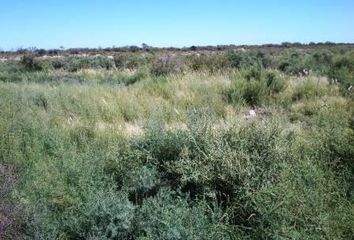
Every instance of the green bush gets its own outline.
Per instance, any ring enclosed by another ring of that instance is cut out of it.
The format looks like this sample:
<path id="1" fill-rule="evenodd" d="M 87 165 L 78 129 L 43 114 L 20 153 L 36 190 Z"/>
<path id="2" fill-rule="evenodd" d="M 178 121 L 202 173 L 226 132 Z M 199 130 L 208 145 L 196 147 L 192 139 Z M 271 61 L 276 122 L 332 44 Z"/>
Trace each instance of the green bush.
<path id="1" fill-rule="evenodd" d="M 65 225 L 70 238 L 75 237 L 89 239 L 131 239 L 134 233 L 134 226 L 135 208 L 124 194 L 115 193 L 112 189 L 110 193 L 100 191 L 95 193 L 91 196 L 88 199 L 81 208 L 81 211 L 77 217 L 80 221 L 71 223 L 72 221 L 69 215 Z"/>
<path id="2" fill-rule="evenodd" d="M 141 67 L 150 67 L 155 57 L 151 54 L 142 55 L 138 53 L 120 53 L 115 55 L 114 56 L 114 61 L 116 68 L 120 70 L 124 70 L 128 69 L 131 70 L 135 70 Z"/>
<path id="3" fill-rule="evenodd" d="M 261 66 L 262 63 L 252 51 L 252 53 L 244 52 L 229 52 L 228 55 L 228 59 L 231 68 L 235 68 L 239 69 L 246 68 L 257 67 Z"/>
<path id="4" fill-rule="evenodd" d="M 137 220 L 137 231 L 139 232 L 138 239 L 211 239 L 232 239 L 231 235 L 228 229 L 227 219 L 223 215 L 221 210 L 215 205 L 213 210 L 203 201 L 197 204 L 191 206 L 188 202 L 188 198 L 182 198 L 177 195 L 165 190 L 159 193 L 156 197 L 146 200 L 138 212 L 136 222 Z"/>
<path id="5" fill-rule="evenodd" d="M 321 140 L 321 144 L 323 144 L 323 151 L 322 153 L 327 155 L 327 159 L 324 158 L 323 160 L 331 161 L 329 164 L 337 170 L 343 170 L 342 167 L 349 169 L 349 171 L 354 177 L 354 151 L 350 143 L 354 140 L 354 128 L 350 124 L 351 119 L 351 115 L 339 108 L 334 105 L 329 105 L 326 109 L 321 109 L 314 120 L 315 126 L 318 127 L 318 131 L 316 133 Z"/>
<path id="6" fill-rule="evenodd" d="M 114 68 L 114 62 L 110 59 L 107 58 L 103 56 L 95 56 L 91 57 L 76 57 L 72 58 L 67 62 L 66 67 L 69 71 L 73 72 L 77 71 L 81 69 L 104 69 L 108 70 Z"/>
<path id="7" fill-rule="evenodd" d="M 269 90 L 271 94 L 277 94 L 284 90 L 285 89 L 287 84 L 286 80 L 277 73 L 275 72 L 269 71 L 265 73 L 265 77 L 266 85 Z"/>
<path id="8" fill-rule="evenodd" d="M 336 81 L 337 80 L 346 91 L 349 87 L 354 85 L 354 51 L 343 56 L 336 58 L 332 67 L 329 71 L 329 76 L 332 80 Z"/>
<path id="9" fill-rule="evenodd" d="M 229 64 L 228 59 L 226 54 L 215 54 L 211 55 L 207 54 L 199 54 L 201 55 L 196 55 L 186 56 L 184 60 L 188 66 L 193 71 L 208 71 L 211 73 L 215 73 L 229 68 Z"/>
<path id="10" fill-rule="evenodd" d="M 154 61 L 151 70 L 152 75 L 159 76 L 165 76 L 169 74 L 174 74 L 183 73 L 184 69 L 184 64 L 179 57 L 175 56 L 163 56 Z"/>
<path id="11" fill-rule="evenodd" d="M 302 53 L 294 51 L 289 51 L 286 55 L 282 56 L 282 57 L 278 64 L 278 70 L 279 70 L 288 74 L 295 75 L 308 75 L 305 73 L 309 72 L 308 66 L 305 65 L 305 59 L 308 57 Z"/>
<path id="12" fill-rule="evenodd" d="M 236 104 L 241 104 L 245 103 L 252 106 L 258 106 L 264 104 L 268 104 L 272 102 L 276 97 L 276 95 L 283 91 L 286 86 L 286 80 L 281 77 L 275 72 L 270 71 L 264 72 L 260 69 L 256 68 L 252 68 L 243 72 L 241 75 L 236 75 L 230 89 L 227 89 L 225 92 L 226 100 L 230 103 Z"/>
<path id="13" fill-rule="evenodd" d="M 260 66 L 256 67 L 251 67 L 246 70 L 245 69 L 244 76 L 248 81 L 252 80 L 261 81 L 262 79 L 262 71 L 263 71 L 261 67 Z"/>
<path id="14" fill-rule="evenodd" d="M 148 78 L 149 74 L 146 69 L 141 69 L 136 72 L 130 75 L 130 74 L 119 73 L 103 74 L 102 79 L 99 83 L 104 84 L 121 84 L 126 86 L 131 85 L 144 79 Z"/>
<path id="15" fill-rule="evenodd" d="M 38 71 L 42 70 L 42 67 L 38 60 L 36 60 L 34 55 L 28 54 L 24 55 L 23 55 L 20 61 L 21 66 L 27 71 Z"/>
<path id="16" fill-rule="evenodd" d="M 260 104 L 262 93 L 262 85 L 260 81 L 252 80 L 251 80 L 247 82 L 243 90 L 242 97 L 246 102 L 247 104 L 252 105 L 256 105 Z"/>
<path id="17" fill-rule="evenodd" d="M 317 82 L 317 83 L 313 80 L 307 79 L 302 83 L 297 86 L 294 91 L 292 96 L 292 100 L 294 101 L 298 101 L 304 99 L 312 99 L 314 98 L 323 96 L 326 90 L 326 89 Z"/>
<path id="18" fill-rule="evenodd" d="M 334 55 L 331 51 L 327 50 L 328 51 L 324 50 L 320 51 L 317 51 L 312 54 L 311 58 L 308 59 L 306 63 L 310 68 L 319 74 L 323 74 L 324 75 L 328 73 L 333 64 L 333 55 Z"/>

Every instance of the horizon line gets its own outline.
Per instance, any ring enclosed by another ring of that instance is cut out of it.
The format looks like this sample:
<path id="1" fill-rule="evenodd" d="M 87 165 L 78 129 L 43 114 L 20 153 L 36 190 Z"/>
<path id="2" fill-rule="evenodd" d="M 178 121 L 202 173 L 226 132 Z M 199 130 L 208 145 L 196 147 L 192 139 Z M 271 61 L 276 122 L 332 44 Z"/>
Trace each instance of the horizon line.
<path id="1" fill-rule="evenodd" d="M 15 52 L 23 50 L 24 51 L 33 51 L 43 50 L 48 51 L 52 50 L 63 51 L 79 49 L 90 49 L 94 50 L 105 49 L 124 49 L 128 48 L 143 49 L 182 49 L 197 48 L 216 47 L 214 48 L 221 47 L 241 47 L 264 46 L 284 46 L 288 45 L 293 46 L 300 46 L 323 45 L 354 45 L 354 42 L 345 42 L 325 41 L 321 41 L 317 42 L 313 41 L 307 42 L 296 42 L 285 41 L 278 43 L 268 43 L 246 44 L 248 43 L 242 44 L 236 44 L 232 43 L 226 44 L 218 44 L 198 45 L 194 44 L 187 46 L 180 47 L 171 45 L 169 46 L 156 46 L 150 45 L 146 43 L 143 43 L 139 45 L 131 44 L 133 45 L 124 45 L 118 46 L 114 45 L 110 46 L 104 46 L 90 47 L 86 46 L 80 47 L 65 47 L 62 45 L 56 48 L 48 47 L 49 48 L 33 46 L 24 47 L 22 46 L 5 49 L 0 47 L 0 52 Z"/>

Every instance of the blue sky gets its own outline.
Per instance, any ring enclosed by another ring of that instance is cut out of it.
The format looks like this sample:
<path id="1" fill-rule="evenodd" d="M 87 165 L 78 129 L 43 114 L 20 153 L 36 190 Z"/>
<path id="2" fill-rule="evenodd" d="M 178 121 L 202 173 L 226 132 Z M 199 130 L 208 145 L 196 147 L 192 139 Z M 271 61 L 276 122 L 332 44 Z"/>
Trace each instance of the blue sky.
<path id="1" fill-rule="evenodd" d="M 285 41 L 306 43 L 312 41 L 354 42 L 354 0 L 218 0 L 92 0 L 0 0 L 0 49 L 15 49 L 19 47 L 57 48 L 62 45 L 66 48 L 75 47 L 103 47 L 148 44 L 154 46 L 174 46 L 179 47 L 195 45 L 242 44 L 280 43 Z"/>

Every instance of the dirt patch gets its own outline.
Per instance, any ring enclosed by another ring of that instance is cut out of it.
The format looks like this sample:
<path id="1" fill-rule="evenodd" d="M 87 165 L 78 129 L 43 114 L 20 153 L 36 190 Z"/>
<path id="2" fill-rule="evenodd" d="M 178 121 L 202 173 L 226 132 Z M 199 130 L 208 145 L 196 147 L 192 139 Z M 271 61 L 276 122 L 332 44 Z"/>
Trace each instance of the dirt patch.
<path id="1" fill-rule="evenodd" d="M 127 136 L 132 137 L 140 136 L 144 134 L 144 132 L 143 127 L 137 124 L 127 123 L 125 125 L 125 132 Z"/>
<path id="2" fill-rule="evenodd" d="M 0 163 L 0 239 L 19 239 L 20 218 L 20 207 L 13 202 L 11 198 L 11 194 L 16 182 L 16 176 L 14 168 L 10 166 L 6 165 Z"/>

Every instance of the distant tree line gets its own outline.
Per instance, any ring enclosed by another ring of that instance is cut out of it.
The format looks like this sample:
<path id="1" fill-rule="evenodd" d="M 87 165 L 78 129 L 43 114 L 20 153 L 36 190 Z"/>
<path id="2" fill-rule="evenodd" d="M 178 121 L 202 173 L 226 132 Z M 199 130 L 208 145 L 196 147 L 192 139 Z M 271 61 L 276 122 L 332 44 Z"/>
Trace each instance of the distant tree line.
<path id="1" fill-rule="evenodd" d="M 87 54 L 97 54 L 127 52 L 150 52 L 171 51 L 178 52 L 201 51 L 224 51 L 238 49 L 242 48 L 247 49 L 263 48 L 266 49 L 279 49 L 290 48 L 294 47 L 299 48 L 319 47 L 348 46 L 354 47 L 354 43 L 337 43 L 326 41 L 328 42 L 311 42 L 307 44 L 302 43 L 298 42 L 284 42 L 280 44 L 273 44 L 251 45 L 236 45 L 232 44 L 228 45 L 204 46 L 194 46 L 180 48 L 174 47 L 154 47 L 144 43 L 140 46 L 133 45 L 129 46 L 115 47 L 115 46 L 103 48 L 70 48 L 66 49 L 62 46 L 56 49 L 46 49 L 33 47 L 25 48 L 19 48 L 15 50 L 8 50 L 6 51 L 0 48 L 0 54 L 5 55 L 29 54 L 28 53 L 34 54 L 37 56 L 45 56 L 43 55 L 52 56 L 63 55 L 68 54 L 72 55 Z"/>

